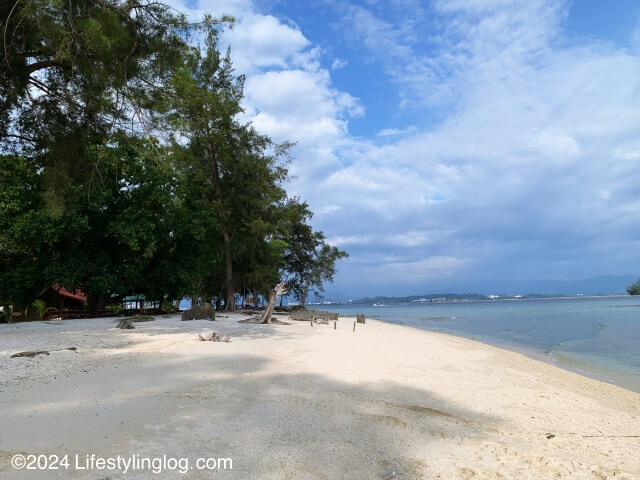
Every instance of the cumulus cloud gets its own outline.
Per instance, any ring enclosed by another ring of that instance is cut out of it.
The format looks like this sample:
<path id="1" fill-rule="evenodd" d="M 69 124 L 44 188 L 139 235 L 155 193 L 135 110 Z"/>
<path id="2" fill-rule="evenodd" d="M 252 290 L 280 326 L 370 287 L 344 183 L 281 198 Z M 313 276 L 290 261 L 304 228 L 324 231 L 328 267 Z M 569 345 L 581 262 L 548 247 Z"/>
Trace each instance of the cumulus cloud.
<path id="1" fill-rule="evenodd" d="M 612 45 L 558 43 L 568 6 L 561 2 L 495 0 L 491 2 L 441 1 L 435 7 L 441 29 L 441 50 L 421 51 L 410 35 L 393 29 L 389 19 L 381 20 L 362 7 L 351 8 L 354 29 L 360 28 L 362 45 L 385 57 L 378 60 L 399 88 L 427 106 L 439 101 L 434 91 L 446 96 L 452 108 L 441 123 L 386 145 L 361 144 L 342 154 L 354 163 L 331 175 L 325 183 L 328 191 L 337 193 L 352 184 L 350 207 L 370 217 L 369 231 L 378 231 L 382 222 L 387 230 L 407 231 L 418 228 L 425 232 L 446 231 L 439 242 L 427 243 L 427 248 L 404 248 L 404 252 L 412 258 L 392 265 L 419 264 L 421 258 L 463 258 L 462 252 L 473 252 L 472 261 L 457 263 L 451 274 L 486 275 L 489 268 L 497 275 L 566 277 L 625 272 L 631 260 L 613 252 L 623 239 L 631 243 L 639 234 L 640 211 L 633 188 L 640 180 L 638 148 L 640 58 Z M 391 137 L 401 133 L 400 129 L 385 129 L 378 134 Z M 329 227 L 341 232 L 347 229 L 337 220 Z M 361 247 L 372 255 L 369 242 Z M 640 261 L 634 252 L 633 263 Z"/>
<path id="2" fill-rule="evenodd" d="M 640 237 L 640 206 L 636 197 L 640 179 L 640 87 L 640 52 L 608 44 L 571 41 L 563 36 L 570 2 L 546 0 L 438 0 L 427 5 L 417 1 L 410 9 L 399 2 L 335 2 L 337 42 L 347 42 L 377 72 L 395 97 L 398 124 L 390 117 L 372 130 L 370 137 L 350 135 L 350 122 L 369 115 L 356 93 L 337 89 L 332 80 L 332 72 L 352 61 L 342 54 L 330 58 L 296 25 L 271 15 L 257 13 L 250 2 L 230 2 L 215 10 L 236 14 L 239 24 L 224 37 L 231 44 L 237 71 L 247 74 L 245 118 L 275 139 L 296 141 L 290 192 L 307 200 L 316 213 L 314 220 L 334 244 L 350 251 L 352 260 L 341 265 L 336 284 L 341 289 L 357 282 L 380 285 L 383 280 L 419 292 L 441 280 L 489 276 L 574 278 L 606 273 L 625 273 L 630 264 L 640 265 L 640 250 L 627 247 Z"/>

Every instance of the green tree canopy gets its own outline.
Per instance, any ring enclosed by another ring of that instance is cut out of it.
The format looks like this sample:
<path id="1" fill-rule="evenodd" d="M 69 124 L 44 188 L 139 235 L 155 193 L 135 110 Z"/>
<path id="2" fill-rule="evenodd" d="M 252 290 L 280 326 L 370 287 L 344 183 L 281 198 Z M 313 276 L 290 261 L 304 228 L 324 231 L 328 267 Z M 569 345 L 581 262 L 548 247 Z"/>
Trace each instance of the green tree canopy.
<path id="1" fill-rule="evenodd" d="M 282 184 L 286 180 L 289 143 L 278 145 L 241 120 L 244 77 L 235 75 L 228 50 L 224 55 L 218 50 L 218 35 L 230 19 L 206 19 L 198 24 L 190 24 L 168 5 L 148 0 L 12 0 L 0 4 L 1 48 L 0 77 L 0 302 L 28 306 L 54 284 L 87 292 L 91 308 L 100 310 L 109 299 L 138 293 L 157 300 L 191 296 L 207 301 L 224 299 L 226 309 L 234 309 L 237 288 L 264 294 L 287 272 L 303 299 L 309 289 L 319 291 L 335 272 L 335 262 L 347 254 L 325 244 L 323 233 L 312 230 L 308 205 L 288 198 Z"/>
<path id="2" fill-rule="evenodd" d="M 637 282 L 633 283 L 627 287 L 627 291 L 629 295 L 640 295 L 640 278 Z"/>

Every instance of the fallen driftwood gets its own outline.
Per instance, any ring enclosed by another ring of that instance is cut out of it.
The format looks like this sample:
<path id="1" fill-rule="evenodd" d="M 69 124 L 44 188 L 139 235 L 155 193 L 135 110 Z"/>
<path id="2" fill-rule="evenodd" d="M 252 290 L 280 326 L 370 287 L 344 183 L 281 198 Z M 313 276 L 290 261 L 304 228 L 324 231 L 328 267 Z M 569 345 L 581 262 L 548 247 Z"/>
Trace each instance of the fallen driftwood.
<path id="1" fill-rule="evenodd" d="M 46 351 L 42 350 L 40 351 L 26 351 L 17 353 L 11 356 L 11 358 L 24 357 L 34 358 L 37 355 L 48 355 L 52 352 L 57 351 L 65 351 L 63 350 L 77 351 L 77 347 L 69 347 L 65 348 Z"/>
<path id="2" fill-rule="evenodd" d="M 116 328 L 123 329 L 134 329 L 135 327 L 131 321 L 129 319 L 123 318 L 124 319 L 120 320 L 116 327 Z"/>
<path id="3" fill-rule="evenodd" d="M 211 334 L 199 334 L 199 340 L 202 341 L 223 342 L 228 343 L 231 341 L 231 337 L 228 335 L 221 336 L 220 334 L 216 332 L 212 332 Z"/>

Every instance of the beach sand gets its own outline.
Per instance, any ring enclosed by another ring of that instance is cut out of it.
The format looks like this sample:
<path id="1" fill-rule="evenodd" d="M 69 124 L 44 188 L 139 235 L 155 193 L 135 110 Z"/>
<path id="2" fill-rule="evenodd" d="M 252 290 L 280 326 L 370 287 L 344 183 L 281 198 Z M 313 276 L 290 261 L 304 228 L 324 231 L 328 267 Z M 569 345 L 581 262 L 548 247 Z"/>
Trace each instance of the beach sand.
<path id="1" fill-rule="evenodd" d="M 341 318 L 335 326 L 292 321 L 290 325 L 259 325 L 238 322 L 245 314 L 220 315 L 216 321 L 180 321 L 179 316 L 157 317 L 154 322 L 137 323 L 135 330 L 118 330 L 115 319 L 67 320 L 60 324 L 39 322 L 0 325 L 0 479 L 210 479 L 378 479 L 394 470 L 398 479 L 558 479 L 639 479 L 640 471 L 640 394 L 596 381 L 514 353 L 464 339 L 371 320 L 353 330 L 353 319 Z M 102 458 L 189 458 L 188 473 L 168 470 L 77 469 L 88 466 L 87 454 Z M 10 465 L 15 454 L 69 456 L 70 466 L 56 471 L 17 470 Z M 197 458 L 231 458 L 232 470 L 197 470 Z M 231 344 L 198 341 L 198 334 L 214 331 L 232 336 Z M 27 350 L 49 350 L 76 347 L 30 358 L 9 358 L 14 353 Z"/>

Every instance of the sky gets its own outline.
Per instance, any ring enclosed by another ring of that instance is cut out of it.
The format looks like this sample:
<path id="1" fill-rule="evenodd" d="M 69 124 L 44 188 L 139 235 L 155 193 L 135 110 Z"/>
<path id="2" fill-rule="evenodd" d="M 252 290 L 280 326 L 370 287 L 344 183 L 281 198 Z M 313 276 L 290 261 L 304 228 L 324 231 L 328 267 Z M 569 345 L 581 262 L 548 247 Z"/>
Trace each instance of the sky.
<path id="1" fill-rule="evenodd" d="M 276 141 L 294 141 L 287 192 L 310 203 L 314 227 L 324 232 L 329 243 L 347 251 L 351 258 L 339 263 L 334 283 L 326 286 L 325 299 L 344 299 L 378 295 L 403 295 L 462 290 L 481 281 L 541 279 L 574 280 L 596 276 L 640 273 L 640 1 L 603 2 L 599 0 L 401 0 L 290 0 L 171 0 L 172 5 L 196 19 L 204 13 L 235 15 L 235 28 L 225 32 L 222 40 L 230 45 L 236 73 L 246 75 L 243 119 Z"/>

